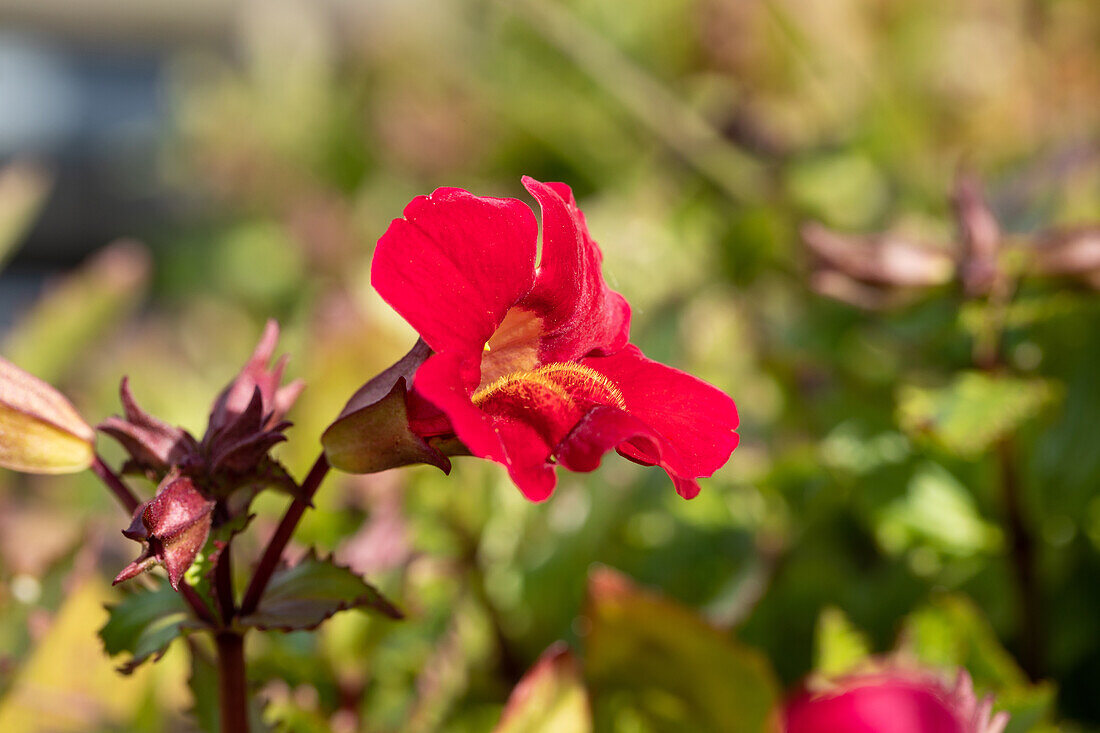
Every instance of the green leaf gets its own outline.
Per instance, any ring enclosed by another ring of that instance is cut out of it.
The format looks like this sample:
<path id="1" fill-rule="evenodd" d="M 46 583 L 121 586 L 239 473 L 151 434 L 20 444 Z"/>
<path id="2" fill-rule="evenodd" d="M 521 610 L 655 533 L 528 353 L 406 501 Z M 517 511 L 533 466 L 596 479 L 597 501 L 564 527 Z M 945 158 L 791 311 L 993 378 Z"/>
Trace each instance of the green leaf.
<path id="1" fill-rule="evenodd" d="M 815 670 L 827 676 L 840 675 L 850 671 L 871 654 L 870 643 L 864 634 L 854 626 L 841 609 L 834 607 L 827 607 L 819 614 L 815 636 Z"/>
<path id="2" fill-rule="evenodd" d="M 1055 392 L 1050 383 L 1039 379 L 1027 379 L 976 372 L 964 372 L 943 388 L 902 387 L 898 394 L 898 419 L 901 426 L 909 435 L 929 437 L 954 454 L 969 458 L 978 456 L 997 441 L 1011 434 L 1052 400 Z"/>
<path id="3" fill-rule="evenodd" d="M 882 510 L 876 520 L 876 534 L 881 545 L 889 552 L 898 554 L 918 544 L 929 546 L 942 553 L 962 557 L 968 557 L 981 552 L 995 551 L 1001 547 L 1002 537 L 1000 529 L 982 518 L 971 494 L 952 474 L 937 463 L 927 462 L 917 468 L 910 481 L 906 495 L 893 501 Z"/>
<path id="4" fill-rule="evenodd" d="M 275 572 L 255 612 L 239 620 L 243 625 L 287 631 L 315 628 L 326 619 L 342 610 L 354 608 L 377 611 L 393 619 L 401 619 L 403 614 L 374 588 L 349 569 L 335 564 L 330 558 L 322 559 L 311 553 L 294 567 L 280 569 Z"/>
<path id="5" fill-rule="evenodd" d="M 966 666 L 972 674 L 976 685 L 998 687 L 1024 685 L 1028 679 L 1011 656 L 1001 645 L 993 629 L 971 600 L 961 595 L 942 595 L 925 607 L 907 616 L 901 635 L 902 647 L 915 655 L 918 660 L 935 667 Z"/>
<path id="6" fill-rule="evenodd" d="M 977 607 L 966 597 L 959 595 L 944 595 L 909 616 L 903 626 L 900 645 L 902 652 L 931 667 L 947 668 L 964 667 L 969 671 L 979 692 L 993 692 L 996 698 L 996 709 L 1008 711 L 1012 717 L 1006 733 L 1021 733 L 1048 719 L 1053 708 L 1056 691 L 1050 683 L 1031 684 L 1011 655 L 1000 643 L 993 629 Z"/>
<path id="7" fill-rule="evenodd" d="M 594 727 L 587 692 L 583 685 L 575 659 L 564 645 L 554 645 L 543 654 L 533 668 L 527 672 L 512 692 L 494 733 L 590 733 Z"/>
<path id="8" fill-rule="evenodd" d="M 154 590 L 143 589 L 128 596 L 120 603 L 108 607 L 109 621 L 98 631 L 107 653 L 112 656 L 127 652 L 132 656 L 118 669 L 127 675 L 152 656 L 155 662 L 164 654 L 172 641 L 181 635 L 190 624 L 189 611 L 183 599 L 165 583 Z"/>
<path id="9" fill-rule="evenodd" d="M 189 713 L 199 729 L 207 733 L 220 733 L 220 717 L 218 691 L 218 678 L 216 664 L 207 656 L 191 638 L 188 643 L 191 660 L 191 672 L 187 682 L 193 697 Z"/>
<path id="10" fill-rule="evenodd" d="M 614 728 L 613 722 L 633 719 L 639 729 L 657 731 L 720 731 L 730 733 L 765 731 L 778 696 L 778 685 L 771 667 L 764 655 L 731 639 L 728 634 L 715 628 L 689 608 L 637 588 L 628 579 L 614 571 L 600 569 L 590 577 L 588 616 L 591 625 L 586 654 L 586 675 L 594 692 L 597 728 Z"/>

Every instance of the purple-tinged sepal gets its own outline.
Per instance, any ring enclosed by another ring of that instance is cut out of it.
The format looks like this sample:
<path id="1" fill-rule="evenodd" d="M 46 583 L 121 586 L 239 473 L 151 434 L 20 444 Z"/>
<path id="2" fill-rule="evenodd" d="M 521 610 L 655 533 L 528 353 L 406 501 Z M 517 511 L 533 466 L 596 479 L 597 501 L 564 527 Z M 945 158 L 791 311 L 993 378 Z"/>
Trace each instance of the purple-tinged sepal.
<path id="1" fill-rule="evenodd" d="M 205 497 L 189 477 L 171 474 L 164 480 L 153 499 L 138 507 L 130 526 L 122 534 L 145 545 L 143 552 L 120 572 L 113 582 L 117 584 L 136 576 L 159 564 L 165 566 L 172 588 L 178 591 L 181 580 L 205 544 L 211 529 L 215 502 Z"/>

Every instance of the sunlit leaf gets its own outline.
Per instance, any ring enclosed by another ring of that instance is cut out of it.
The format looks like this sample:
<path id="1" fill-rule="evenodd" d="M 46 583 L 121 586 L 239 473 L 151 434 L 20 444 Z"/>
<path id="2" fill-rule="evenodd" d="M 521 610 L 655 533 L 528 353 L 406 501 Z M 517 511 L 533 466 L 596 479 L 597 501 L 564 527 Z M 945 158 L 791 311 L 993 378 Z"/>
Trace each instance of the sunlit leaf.
<path id="1" fill-rule="evenodd" d="M 259 628 L 289 631 L 315 628 L 326 619 L 342 610 L 356 608 L 375 611 L 394 619 L 402 619 L 402 613 L 373 587 L 348 568 L 337 565 L 330 559 L 322 559 L 312 552 L 295 566 L 278 570 L 273 575 L 255 612 L 241 619 L 242 624 Z"/>
<path id="2" fill-rule="evenodd" d="M 50 187 L 50 178 L 42 169 L 27 163 L 13 163 L 0 170 L 0 270 L 9 255 L 14 251 L 20 240 L 38 214 Z"/>
<path id="3" fill-rule="evenodd" d="M 136 730 L 134 722 L 141 705 L 150 702 L 156 705 L 162 722 L 171 719 L 172 712 L 183 705 L 182 677 L 173 654 L 166 661 L 168 666 L 146 667 L 127 677 L 118 675 L 94 632 L 108 617 L 103 605 L 109 598 L 107 583 L 100 577 L 90 577 L 69 593 L 45 635 L 22 666 L 0 704 L 0 729 L 6 733 L 79 732 L 94 730 Z"/>
<path id="4" fill-rule="evenodd" d="M 106 653 L 111 656 L 128 653 L 131 657 L 119 667 L 119 671 L 128 674 L 152 656 L 155 662 L 163 656 L 171 642 L 181 635 L 189 621 L 189 612 L 183 599 L 165 583 L 154 590 L 141 590 L 126 597 L 122 602 L 108 607 L 109 620 L 99 631 Z"/>
<path id="5" fill-rule="evenodd" d="M 815 636 L 815 670 L 825 675 L 832 676 L 843 674 L 851 670 L 871 654 L 870 644 L 864 633 L 854 626 L 842 610 L 836 607 L 827 607 L 819 614 Z"/>
<path id="6" fill-rule="evenodd" d="M 623 717 L 645 720 L 645 731 L 720 731 L 727 733 L 766 731 L 779 688 L 769 663 L 762 654 L 731 639 L 688 608 L 634 586 L 628 579 L 614 571 L 599 569 L 590 578 L 588 616 L 591 627 L 586 646 L 585 672 L 593 690 L 597 727 Z"/>
<path id="7" fill-rule="evenodd" d="M 898 418 L 903 430 L 912 435 L 930 437 L 950 452 L 966 457 L 974 457 L 1036 415 L 1054 397 L 1054 389 L 1048 382 L 1038 379 L 1026 379 L 980 372 L 964 372 L 943 388 L 902 387 L 898 396 Z"/>
<path id="8" fill-rule="evenodd" d="M 915 544 L 925 544 L 943 553 L 966 557 L 979 552 L 996 550 L 1002 542 L 1000 529 L 982 518 L 970 493 L 956 478 L 940 465 L 929 462 L 918 467 L 909 483 L 907 493 L 886 506 L 876 522 L 876 531 L 879 541 L 887 551 L 895 553 L 903 552 Z"/>
<path id="9" fill-rule="evenodd" d="M 80 363 L 75 357 L 109 328 L 115 327 L 128 310 L 135 304 L 148 278 L 150 266 L 148 253 L 134 242 L 123 241 L 112 245 L 94 255 L 77 271 L 54 284 L 25 316 L 16 322 L 0 349 L 13 361 L 47 381 L 53 381 L 72 370 Z"/>
<path id="10" fill-rule="evenodd" d="M 494 733 L 589 733 L 592 729 L 592 717 L 587 693 L 583 685 L 575 659 L 564 645 L 555 645 L 546 651 L 513 690 Z"/>

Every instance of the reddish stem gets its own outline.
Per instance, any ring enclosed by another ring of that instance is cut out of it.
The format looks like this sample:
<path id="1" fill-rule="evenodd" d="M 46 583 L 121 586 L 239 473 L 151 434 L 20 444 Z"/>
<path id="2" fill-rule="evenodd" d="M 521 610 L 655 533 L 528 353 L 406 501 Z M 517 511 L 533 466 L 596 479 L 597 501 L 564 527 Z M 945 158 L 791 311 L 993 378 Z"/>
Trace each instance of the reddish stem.
<path id="1" fill-rule="evenodd" d="M 243 633 L 228 631 L 220 631 L 215 634 L 218 662 L 221 722 L 221 730 L 225 733 L 249 733 L 248 693 L 244 653 Z"/>
<path id="2" fill-rule="evenodd" d="M 91 467 L 93 471 L 112 492 L 131 517 L 141 502 L 101 458 L 98 454 L 95 454 Z"/>
<path id="3" fill-rule="evenodd" d="M 191 608 L 199 620 L 212 627 L 217 625 L 217 621 L 204 601 L 197 591 L 185 581 L 181 581 L 179 591 L 181 595 Z"/>
<path id="4" fill-rule="evenodd" d="M 240 607 L 240 615 L 245 616 L 255 611 L 266 587 L 280 560 L 283 552 L 306 509 L 312 505 L 311 500 L 331 467 L 323 453 L 318 458 L 306 478 L 301 485 L 299 494 L 290 505 L 267 546 L 247 589 Z"/>

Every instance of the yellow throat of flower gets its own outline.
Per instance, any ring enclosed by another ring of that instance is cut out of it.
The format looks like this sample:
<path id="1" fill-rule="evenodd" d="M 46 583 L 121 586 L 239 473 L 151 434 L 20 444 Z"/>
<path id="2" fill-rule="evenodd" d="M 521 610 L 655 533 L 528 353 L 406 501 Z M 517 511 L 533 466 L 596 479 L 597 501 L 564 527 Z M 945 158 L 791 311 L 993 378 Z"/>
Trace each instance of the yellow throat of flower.
<path id="1" fill-rule="evenodd" d="M 474 392 L 471 398 L 475 406 L 480 407 L 492 397 L 521 392 L 533 386 L 540 387 L 569 403 L 577 402 L 577 398 L 596 403 L 614 406 L 626 410 L 626 404 L 620 389 L 604 375 L 585 365 L 569 362 L 557 362 L 540 366 L 534 369 L 518 371 L 502 376 Z"/>

